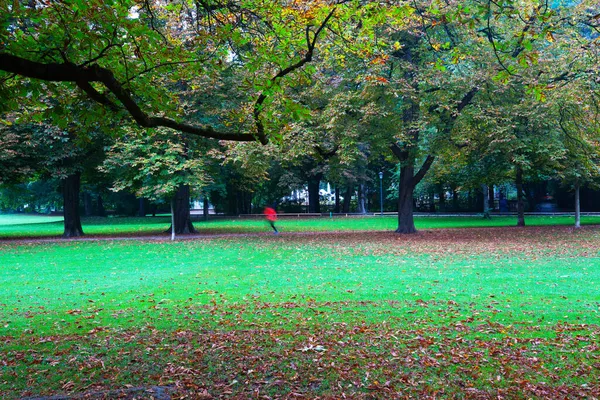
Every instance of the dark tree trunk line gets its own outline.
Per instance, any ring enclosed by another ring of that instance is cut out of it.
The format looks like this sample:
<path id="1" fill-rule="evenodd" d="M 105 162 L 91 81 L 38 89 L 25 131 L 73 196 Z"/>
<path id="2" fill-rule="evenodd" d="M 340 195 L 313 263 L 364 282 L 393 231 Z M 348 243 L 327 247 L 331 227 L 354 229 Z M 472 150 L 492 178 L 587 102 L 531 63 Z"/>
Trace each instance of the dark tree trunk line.
<path id="1" fill-rule="evenodd" d="M 340 190 L 338 185 L 336 185 L 335 190 L 335 200 L 334 213 L 340 213 Z"/>
<path id="2" fill-rule="evenodd" d="M 84 212 L 85 216 L 91 216 L 93 212 L 92 209 L 92 197 L 90 192 L 86 191 L 83 195 L 84 199 Z"/>
<path id="3" fill-rule="evenodd" d="M 345 213 L 349 213 L 350 211 L 350 206 L 353 189 L 353 185 L 348 184 L 348 185 L 345 192 L 343 202 L 343 208 L 342 212 Z"/>
<path id="4" fill-rule="evenodd" d="M 515 181 L 517 192 L 517 211 L 518 217 L 517 226 L 521 227 L 525 227 L 524 208 L 523 183 L 523 173 L 521 167 L 517 165 L 516 172 L 516 177 Z"/>
<path id="5" fill-rule="evenodd" d="M 182 234 L 197 233 L 191 221 L 190 208 L 190 190 L 189 185 L 182 185 L 179 186 L 174 198 L 173 208 L 174 210 L 173 220 L 175 225 L 175 234 Z M 172 225 L 167 231 L 168 234 L 172 231 Z"/>
<path id="6" fill-rule="evenodd" d="M 357 202 L 357 212 L 361 214 L 366 214 L 367 210 L 366 203 L 365 199 L 366 201 L 365 185 L 361 183 L 358 185 Z"/>
<path id="7" fill-rule="evenodd" d="M 209 204 L 208 197 L 205 195 L 203 199 L 203 216 L 205 221 L 209 220 L 208 219 L 209 211 Z"/>
<path id="8" fill-rule="evenodd" d="M 102 217 L 106 216 L 106 211 L 104 207 L 102 196 L 99 194 L 98 193 L 97 202 L 97 215 Z"/>
<path id="9" fill-rule="evenodd" d="M 581 227 L 581 219 L 580 198 L 580 184 L 576 182 L 575 187 L 575 228 L 577 229 Z"/>
<path id="10" fill-rule="evenodd" d="M 64 216 L 64 230 L 63 237 L 67 238 L 80 236 L 84 235 L 81 224 L 79 209 L 80 181 L 81 174 L 78 172 L 68 176 L 64 179 L 62 181 Z"/>
<path id="11" fill-rule="evenodd" d="M 320 194 L 319 192 L 320 184 L 323 174 L 317 174 L 310 177 L 308 181 L 309 212 L 310 213 L 321 213 L 320 202 Z"/>
<path id="12" fill-rule="evenodd" d="M 410 233 L 416 233 L 416 229 L 414 225 L 413 204 L 413 195 L 416 184 L 413 184 L 414 167 L 410 166 L 401 167 L 399 186 L 398 211 L 398 227 L 396 232 L 405 234 Z"/>
<path id="13" fill-rule="evenodd" d="M 145 200 L 144 198 L 139 198 L 139 205 L 138 212 L 138 216 L 143 217 L 145 217 L 146 213 Z"/>
<path id="14" fill-rule="evenodd" d="M 413 200 L 414 190 L 416 186 L 426 174 L 435 160 L 434 156 L 428 155 L 425 161 L 417 173 L 415 175 L 414 160 L 411 156 L 410 151 L 395 144 L 390 147 L 401 162 L 398 199 L 398 224 L 397 233 L 407 234 L 416 233 L 416 229 L 414 225 L 413 204 Z"/>

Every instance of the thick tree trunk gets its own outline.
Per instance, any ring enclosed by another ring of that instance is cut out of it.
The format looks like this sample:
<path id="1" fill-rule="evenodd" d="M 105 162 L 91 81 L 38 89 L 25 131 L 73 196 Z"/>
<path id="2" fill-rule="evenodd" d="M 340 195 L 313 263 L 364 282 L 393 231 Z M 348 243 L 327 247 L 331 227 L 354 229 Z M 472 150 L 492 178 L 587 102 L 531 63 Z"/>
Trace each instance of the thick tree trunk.
<path id="1" fill-rule="evenodd" d="M 579 228 L 581 227 L 580 220 L 581 215 L 580 210 L 580 186 L 578 182 L 575 186 L 575 228 Z"/>
<path id="2" fill-rule="evenodd" d="M 314 176 L 308 181 L 309 212 L 310 213 L 321 213 L 320 204 L 320 197 L 319 190 L 321 178 L 321 174 Z"/>
<path id="3" fill-rule="evenodd" d="M 90 192 L 86 191 L 85 193 L 84 191 L 84 210 L 85 216 L 91 216 L 92 214 L 92 197 Z"/>
<path id="4" fill-rule="evenodd" d="M 445 191 L 443 187 L 441 187 L 439 193 L 439 209 L 441 212 L 445 212 L 446 210 L 445 199 L 446 201 L 445 195 Z"/>
<path id="5" fill-rule="evenodd" d="M 493 185 L 489 185 L 488 190 L 488 200 L 489 198 L 488 206 L 490 210 L 494 210 L 495 206 L 494 195 L 494 187 Z"/>
<path id="6" fill-rule="evenodd" d="M 460 211 L 459 210 L 459 202 L 458 193 L 456 189 L 454 188 L 452 188 L 452 207 L 454 212 Z"/>
<path id="7" fill-rule="evenodd" d="M 335 200 L 334 213 L 340 213 L 340 191 L 339 186 L 336 185 L 335 192 Z"/>
<path id="8" fill-rule="evenodd" d="M 79 209 L 80 179 L 80 173 L 78 172 L 68 176 L 62 181 L 64 208 L 64 230 L 63 237 L 67 238 L 72 237 L 76 237 L 84 235 L 81 224 Z"/>
<path id="9" fill-rule="evenodd" d="M 209 204 L 208 197 L 206 196 L 204 196 L 203 201 L 203 216 L 205 221 L 209 220 L 208 219 L 209 211 Z"/>
<path id="10" fill-rule="evenodd" d="M 414 167 L 410 166 L 403 166 L 401 169 L 399 185 L 398 212 L 398 227 L 396 232 L 405 234 L 416 233 L 416 229 L 414 225 L 413 208 L 413 195 L 415 186 L 413 182 L 414 171 Z"/>
<path id="11" fill-rule="evenodd" d="M 518 219 L 517 226 L 521 227 L 525 227 L 524 208 L 523 183 L 522 168 L 517 167 L 516 172 L 516 180 L 515 180 L 517 191 L 517 209 Z"/>
<path id="12" fill-rule="evenodd" d="M 141 217 L 145 217 L 146 213 L 145 200 L 144 198 L 140 198 L 139 201 L 138 216 Z"/>
<path id="13" fill-rule="evenodd" d="M 490 218 L 489 197 L 489 189 L 487 185 L 483 184 L 482 184 L 483 204 L 483 210 L 484 218 L 488 219 Z"/>
<path id="14" fill-rule="evenodd" d="M 104 207 L 102 196 L 99 194 L 98 193 L 97 202 L 97 215 L 102 217 L 106 216 L 106 211 Z"/>
<path id="15" fill-rule="evenodd" d="M 181 234 L 196 233 L 191 220 L 189 203 L 190 199 L 190 190 L 188 185 L 180 185 L 176 193 L 174 200 L 174 210 L 172 218 L 174 222 L 175 228 L 174 230 L 176 234 Z M 172 227 L 171 226 L 167 232 L 171 232 Z"/>
<path id="16" fill-rule="evenodd" d="M 359 184 L 358 187 L 358 197 L 357 201 L 358 213 L 363 214 L 367 212 L 366 206 L 365 195 L 365 185 L 363 184 Z"/>
<path id="17" fill-rule="evenodd" d="M 343 202 L 343 213 L 349 213 L 350 211 L 350 206 L 353 188 L 353 186 L 349 185 L 346 189 Z"/>

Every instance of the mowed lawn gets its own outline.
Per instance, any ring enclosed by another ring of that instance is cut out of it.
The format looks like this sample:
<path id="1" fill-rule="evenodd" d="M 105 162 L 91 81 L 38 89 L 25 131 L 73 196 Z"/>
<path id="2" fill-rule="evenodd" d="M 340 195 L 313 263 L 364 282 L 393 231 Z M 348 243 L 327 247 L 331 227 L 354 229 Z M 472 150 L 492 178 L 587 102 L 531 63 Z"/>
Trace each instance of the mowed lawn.
<path id="1" fill-rule="evenodd" d="M 316 233 L 225 237 L 179 242 L 107 241 L 48 244 L 0 244 L 0 397 L 11 399 L 23 396 L 80 393 L 116 388 L 166 386 L 174 397 L 202 398 L 217 397 L 356 398 L 443 397 L 494 398 L 591 398 L 600 396 L 600 228 L 588 227 L 575 231 L 568 227 L 529 227 L 432 230 L 405 237 L 389 232 Z"/>
<path id="2" fill-rule="evenodd" d="M 347 217 L 343 216 L 314 218 L 282 217 L 277 223 L 278 228 L 282 233 L 289 232 L 354 231 L 394 231 L 397 227 L 397 216 L 373 216 L 361 217 L 353 216 Z M 114 236 L 125 235 L 130 236 L 165 235 L 170 225 L 170 217 L 124 217 L 104 218 L 96 217 L 82 218 L 83 231 L 90 236 Z M 36 237 L 57 237 L 63 234 L 62 217 L 54 217 L 30 215 L 0 215 L 0 240 L 5 239 Z M 415 223 L 417 229 L 458 228 L 479 227 L 498 227 L 515 226 L 517 221 L 516 216 L 495 216 L 490 220 L 485 220 L 481 217 L 470 217 L 456 216 L 448 217 L 426 216 L 416 216 Z M 195 221 L 194 225 L 200 234 L 214 234 L 270 232 L 271 228 L 259 217 L 250 219 L 238 218 L 227 218 L 204 221 Z M 526 216 L 526 223 L 531 226 L 574 225 L 573 216 Z M 600 224 L 600 216 L 583 216 L 581 222 L 585 225 Z"/>

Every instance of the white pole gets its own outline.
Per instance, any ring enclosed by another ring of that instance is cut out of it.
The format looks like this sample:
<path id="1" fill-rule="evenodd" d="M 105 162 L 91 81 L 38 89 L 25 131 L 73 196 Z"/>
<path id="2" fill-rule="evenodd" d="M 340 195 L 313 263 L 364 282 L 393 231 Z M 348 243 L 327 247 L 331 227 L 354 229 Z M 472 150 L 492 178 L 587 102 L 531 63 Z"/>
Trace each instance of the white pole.
<path id="1" fill-rule="evenodd" d="M 171 204 L 171 220 L 172 224 L 171 235 L 171 241 L 174 241 L 175 239 L 175 226 L 174 207 L 174 199 L 172 199 Z"/>
<path id="2" fill-rule="evenodd" d="M 575 186 L 575 228 L 579 228 L 581 227 L 580 222 L 580 186 L 578 182 Z"/>

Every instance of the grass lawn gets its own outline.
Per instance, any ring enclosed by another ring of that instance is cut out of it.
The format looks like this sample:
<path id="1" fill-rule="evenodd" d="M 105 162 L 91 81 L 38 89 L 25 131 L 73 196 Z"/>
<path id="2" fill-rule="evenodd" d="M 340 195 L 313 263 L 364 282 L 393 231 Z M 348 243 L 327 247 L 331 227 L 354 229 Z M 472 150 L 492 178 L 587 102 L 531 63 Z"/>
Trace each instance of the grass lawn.
<path id="1" fill-rule="evenodd" d="M 373 398 L 423 397 L 510 398 L 591 398 L 600 396 L 600 228 L 588 227 L 575 232 L 567 227 L 434 230 L 404 237 L 388 232 L 256 236 L 203 239 L 183 242 L 106 241 L 47 244 L 0 244 L 0 397 L 11 399 L 23 396 L 74 393 L 132 386 L 170 386 L 173 396 L 250 398 L 256 396 L 278 397 Z M 390 230 L 394 219 L 377 219 L 344 219 L 337 229 L 367 229 L 354 221 L 365 221 Z M 282 221 L 280 226 L 302 230 L 328 221 Z M 261 221 L 241 221 L 247 229 L 266 229 Z M 197 225 L 226 229 L 225 221 Z"/>
<path id="2" fill-rule="evenodd" d="M 391 231 L 397 229 L 397 218 L 393 216 L 369 216 L 367 217 L 301 218 L 288 217 L 280 219 L 276 224 L 282 232 L 353 231 L 362 230 Z M 162 234 L 170 227 L 170 217 L 129 217 L 107 218 L 90 217 L 82 219 L 83 230 L 87 235 L 98 236 L 130 235 L 137 236 Z M 0 239 L 27 237 L 59 237 L 63 231 L 62 218 L 28 215 L 0 215 Z M 478 217 L 421 217 L 417 216 L 414 223 L 418 229 L 516 226 L 516 216 L 496 216 L 489 220 Z M 247 233 L 268 232 L 271 230 L 262 219 L 244 219 L 235 218 L 193 222 L 200 234 Z M 574 225 L 574 218 L 569 216 L 526 216 L 526 224 L 533 226 L 560 225 Z M 600 216 L 583 216 L 582 224 L 600 224 Z"/>

